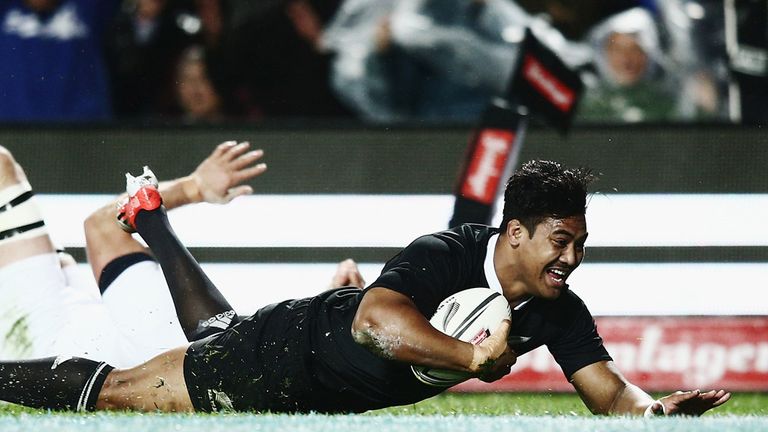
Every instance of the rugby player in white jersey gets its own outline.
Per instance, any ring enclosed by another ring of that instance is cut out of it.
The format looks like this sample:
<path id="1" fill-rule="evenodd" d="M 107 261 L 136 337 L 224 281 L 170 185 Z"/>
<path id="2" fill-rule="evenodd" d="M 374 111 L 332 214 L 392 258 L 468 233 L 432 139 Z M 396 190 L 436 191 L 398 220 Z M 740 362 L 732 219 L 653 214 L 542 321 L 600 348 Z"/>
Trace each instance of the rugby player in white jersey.
<path id="1" fill-rule="evenodd" d="M 22 168 L 7 149 L 0 147 L 0 359 L 7 360 L 59 356 L 84 356 L 127 367 L 142 363 L 157 354 L 187 341 L 181 327 L 162 272 L 144 246 L 117 225 L 114 218 L 116 205 L 125 195 L 104 206 L 89 216 L 84 224 L 88 259 L 99 289 L 96 289 L 92 279 L 78 268 L 71 256 L 57 250 L 50 237 L 32 189 Z M 252 188 L 245 183 L 266 171 L 266 165 L 259 162 L 264 154 L 261 150 L 250 150 L 250 144 L 228 141 L 219 145 L 190 175 L 160 184 L 159 189 L 167 209 L 200 202 L 225 204 L 240 196 L 252 193 Z M 362 287 L 364 282 L 353 260 L 347 260 L 339 264 L 331 286 L 352 285 Z M 141 302 L 129 301 L 141 297 Z"/>

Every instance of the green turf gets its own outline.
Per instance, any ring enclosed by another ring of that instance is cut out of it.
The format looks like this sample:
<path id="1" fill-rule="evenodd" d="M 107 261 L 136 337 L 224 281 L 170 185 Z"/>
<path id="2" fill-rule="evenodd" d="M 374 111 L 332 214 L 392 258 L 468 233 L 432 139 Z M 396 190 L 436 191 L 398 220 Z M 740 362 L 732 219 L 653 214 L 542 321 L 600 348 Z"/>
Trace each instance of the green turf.
<path id="1" fill-rule="evenodd" d="M 372 415 L 388 414 L 403 415 L 427 415 L 450 414 L 515 415 L 591 415 L 577 396 L 573 394 L 539 394 L 517 393 L 481 393 L 477 394 L 455 393 L 445 393 L 413 405 L 389 408 L 368 413 Z"/>
<path id="2" fill-rule="evenodd" d="M 350 432 L 482 432 L 489 431 L 524 432 L 599 431 L 610 432 L 641 431 L 751 432 L 768 430 L 768 395 L 756 393 L 736 394 L 728 404 L 699 418 L 640 418 L 591 416 L 574 394 L 466 394 L 448 393 L 411 406 L 385 409 L 360 415 L 333 415 L 220 414 L 100 413 L 90 414 L 56 413 L 26 409 L 10 405 L 0 406 L 0 432 L 31 431 L 92 432 L 132 431 L 237 432 L 279 431 L 302 432 L 335 431 Z"/>
<path id="3" fill-rule="evenodd" d="M 369 413 L 369 415 L 388 414 L 418 415 L 449 414 L 516 415 L 565 415 L 592 416 L 576 395 L 571 393 L 546 394 L 542 393 L 487 393 L 475 394 L 453 393 L 445 393 L 413 405 L 390 408 Z M 724 405 L 715 410 L 708 412 L 707 416 L 738 415 L 749 415 L 768 416 L 768 393 L 739 393 L 733 395 L 732 399 Z M 660 394 L 654 397 L 664 396 Z"/>
<path id="4" fill-rule="evenodd" d="M 446 393 L 413 405 L 402 406 L 367 412 L 364 416 L 389 416 L 474 415 L 577 416 L 591 416 L 578 397 L 571 393 L 546 394 L 542 393 Z M 763 416 L 768 418 L 768 393 L 736 393 L 728 403 L 707 413 L 707 417 L 720 416 Z M 0 416 L 28 415 L 32 416 L 48 413 L 44 411 L 39 411 L 8 404 L 0 406 Z"/>

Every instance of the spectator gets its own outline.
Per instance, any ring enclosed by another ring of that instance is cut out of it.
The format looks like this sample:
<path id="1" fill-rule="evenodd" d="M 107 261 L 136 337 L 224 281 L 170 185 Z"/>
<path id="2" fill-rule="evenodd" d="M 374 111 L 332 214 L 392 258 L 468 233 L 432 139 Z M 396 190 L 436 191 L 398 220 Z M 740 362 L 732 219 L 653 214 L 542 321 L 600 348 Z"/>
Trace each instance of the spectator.
<path id="1" fill-rule="evenodd" d="M 611 17 L 596 26 L 590 31 L 589 39 L 595 51 L 595 62 L 596 74 L 586 76 L 587 89 L 579 110 L 579 118 L 594 121 L 620 121 L 624 122 L 661 121 L 686 118 L 681 105 L 680 77 L 673 74 L 667 67 L 661 48 L 656 24 L 648 11 L 641 8 L 634 8 Z"/>
<path id="2" fill-rule="evenodd" d="M 332 54 L 333 58 L 331 66 L 330 84 L 341 101 L 360 117 L 367 120 L 384 121 L 397 120 L 399 116 L 393 100 L 398 94 L 389 76 L 386 61 L 386 52 L 390 46 L 389 26 L 388 19 L 395 6 L 396 0 L 345 0 L 330 23 L 326 27 L 320 42 L 321 49 Z M 408 94 L 406 90 L 399 94 Z"/>
<path id="3" fill-rule="evenodd" d="M 116 12 L 117 0 L 9 0 L 0 3 L 0 111 L 0 121 L 14 122 L 67 121 L 98 121 L 111 119 L 111 112 L 108 78 L 103 56 L 103 33 Z"/>
<path id="4" fill-rule="evenodd" d="M 517 47 L 526 26 L 568 65 L 578 69 L 588 69 L 594 56 L 594 73 L 585 75 L 589 88 L 580 113 L 583 119 L 606 121 L 686 120 L 715 115 L 719 105 L 716 84 L 705 70 L 692 62 L 691 28 L 672 15 L 680 12 L 679 5 L 665 5 L 658 10 L 665 23 L 677 23 L 677 27 L 663 27 L 673 33 L 662 41 L 654 18 L 647 9 L 632 6 L 640 2 L 629 0 L 605 2 L 599 0 L 523 2 L 525 8 L 510 0 L 347 0 L 324 35 L 325 46 L 335 53 L 333 86 L 346 102 L 365 118 L 386 122 L 402 120 L 451 120 L 474 121 L 491 98 L 504 92 L 517 55 Z M 579 40 L 568 40 L 564 33 Z"/>
<path id="5" fill-rule="evenodd" d="M 681 103 L 680 109 L 684 118 L 709 119 L 728 119 L 728 105 L 726 101 L 728 75 L 725 48 L 724 17 L 723 2 L 718 0 L 666 0 L 656 2 L 656 6 L 653 10 L 658 10 L 657 22 L 660 28 L 662 45 L 670 63 L 670 67 L 680 78 Z"/>
<path id="6" fill-rule="evenodd" d="M 174 60 L 188 44 L 196 40 L 199 32 L 199 21 L 191 11 L 180 8 L 171 0 L 136 0 L 125 2 L 117 18 L 108 41 L 107 50 L 112 82 L 112 91 L 115 114 L 121 118 L 146 118 L 167 110 L 172 104 L 175 96 L 170 90 L 174 74 Z"/>
<path id="7" fill-rule="evenodd" d="M 422 120 L 449 120 L 474 121 L 484 109 L 491 98 L 504 92 L 516 60 L 517 48 L 527 27 L 531 27 L 536 36 L 571 64 L 576 65 L 586 62 L 589 56 L 589 48 L 568 41 L 544 20 L 530 15 L 510 0 L 409 0 L 403 1 L 347 0 L 325 33 L 324 46 L 335 53 L 333 86 L 346 102 L 364 117 L 375 121 Z"/>
<path id="8" fill-rule="evenodd" d="M 195 45 L 187 48 L 182 53 L 177 63 L 175 85 L 178 108 L 182 119 L 186 122 L 218 122 L 225 119 L 225 113 L 229 114 L 234 117 L 234 112 L 225 110 L 225 97 L 214 84 L 206 59 L 204 48 Z"/>

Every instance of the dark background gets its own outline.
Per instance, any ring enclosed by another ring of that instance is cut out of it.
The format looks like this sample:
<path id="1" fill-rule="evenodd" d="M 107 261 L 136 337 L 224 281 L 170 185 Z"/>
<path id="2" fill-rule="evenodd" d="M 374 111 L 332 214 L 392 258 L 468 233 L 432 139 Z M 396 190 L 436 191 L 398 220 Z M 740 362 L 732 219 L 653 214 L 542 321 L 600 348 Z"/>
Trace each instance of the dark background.
<path id="1" fill-rule="evenodd" d="M 263 148 L 270 170 L 255 183 L 258 193 L 301 193 L 440 194 L 451 193 L 460 162 L 471 133 L 468 127 L 414 127 L 304 126 L 287 124 L 267 127 L 233 126 L 213 128 L 170 127 L 136 128 L 85 127 L 77 128 L 5 128 L 0 130 L 0 144 L 9 148 L 27 172 L 38 193 L 118 193 L 124 186 L 124 171 L 138 172 L 145 163 L 152 167 L 161 180 L 188 174 L 218 143 L 229 139 L 249 140 L 255 148 Z M 529 128 L 520 161 L 538 158 L 558 160 L 568 165 L 588 166 L 603 175 L 595 187 L 602 192 L 639 193 L 768 193 L 768 131 L 761 128 L 721 125 L 584 127 L 577 128 L 566 138 L 543 128 Z"/>
<path id="2" fill-rule="evenodd" d="M 467 127 L 364 127 L 360 126 L 283 124 L 271 126 L 231 126 L 212 128 L 185 127 L 121 128 L 102 127 L 54 128 L 8 128 L 0 130 L 0 143 L 9 148 L 24 167 L 37 193 L 92 193 L 117 194 L 124 189 L 124 172 L 138 173 L 143 165 L 150 165 L 161 180 L 188 174 L 218 143 L 227 139 L 250 140 L 254 148 L 264 148 L 269 171 L 253 183 L 258 194 L 451 194 L 471 129 Z M 594 188 L 602 193 L 768 193 L 768 134 L 764 129 L 724 125 L 642 126 L 576 127 L 566 139 L 552 131 L 534 127 L 528 131 L 520 161 L 536 158 L 554 159 L 572 166 L 588 166 L 603 175 Z M 768 246 L 735 247 L 591 247 L 588 262 L 768 262 Z M 200 262 L 335 262 L 350 255 L 362 262 L 383 262 L 397 252 L 397 248 L 361 247 L 351 248 L 191 248 Z M 733 214 L 733 225 L 713 229 L 739 230 L 739 215 Z M 79 260 L 86 259 L 83 248 L 68 249 Z"/>

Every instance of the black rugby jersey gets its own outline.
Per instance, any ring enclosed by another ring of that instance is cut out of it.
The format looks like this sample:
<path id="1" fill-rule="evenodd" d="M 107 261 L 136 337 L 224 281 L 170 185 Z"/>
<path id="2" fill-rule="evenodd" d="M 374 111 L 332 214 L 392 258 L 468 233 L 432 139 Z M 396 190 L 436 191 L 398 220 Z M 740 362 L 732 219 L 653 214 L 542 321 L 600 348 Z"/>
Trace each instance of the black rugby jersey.
<path id="1" fill-rule="evenodd" d="M 361 411 L 389 406 L 413 403 L 439 393 L 445 389 L 424 384 L 415 378 L 407 364 L 381 358 L 354 342 L 351 333 L 351 324 L 365 291 L 342 288 L 323 293 L 312 300 L 310 338 L 311 355 L 310 372 L 315 381 L 315 409 L 321 411 Z M 397 291 L 412 299 L 421 313 L 429 319 L 443 299 L 463 289 L 490 286 L 485 274 L 484 265 L 489 239 L 499 231 L 489 226 L 469 224 L 449 230 L 420 237 L 387 262 L 380 276 L 367 288 L 383 287 Z M 526 342 L 511 346 L 520 355 L 546 344 L 567 378 L 580 368 L 599 361 L 611 359 L 604 347 L 591 314 L 578 296 L 569 290 L 555 300 L 533 299 L 518 310 L 513 311 L 511 336 L 523 336 L 529 338 Z"/>

